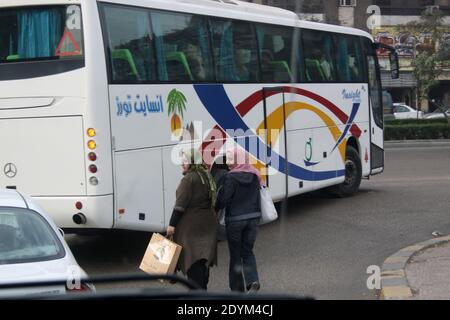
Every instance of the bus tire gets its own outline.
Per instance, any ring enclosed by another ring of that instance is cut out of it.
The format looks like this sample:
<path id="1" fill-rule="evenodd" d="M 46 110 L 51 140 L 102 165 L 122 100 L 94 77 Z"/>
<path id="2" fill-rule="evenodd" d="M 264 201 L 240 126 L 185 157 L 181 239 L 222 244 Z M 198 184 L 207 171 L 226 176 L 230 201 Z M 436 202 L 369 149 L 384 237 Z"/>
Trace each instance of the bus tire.
<path id="1" fill-rule="evenodd" d="M 358 152 L 355 148 L 351 146 L 347 146 L 346 150 L 345 173 L 345 181 L 334 188 L 334 193 L 340 197 L 344 197 L 351 196 L 357 193 L 359 189 L 361 183 L 362 177 L 362 167 L 361 160 L 360 156 Z"/>

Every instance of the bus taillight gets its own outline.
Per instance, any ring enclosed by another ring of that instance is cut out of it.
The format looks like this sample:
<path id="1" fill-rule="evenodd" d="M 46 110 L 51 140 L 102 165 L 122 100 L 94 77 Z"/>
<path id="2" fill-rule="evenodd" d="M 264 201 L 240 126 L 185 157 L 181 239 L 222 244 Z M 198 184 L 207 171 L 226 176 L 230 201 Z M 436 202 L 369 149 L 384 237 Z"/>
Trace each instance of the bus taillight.
<path id="1" fill-rule="evenodd" d="M 87 144 L 88 148 L 91 150 L 95 150 L 97 146 L 96 141 L 94 140 L 89 140 Z M 96 136 L 96 130 L 93 128 L 88 128 L 87 133 L 88 137 L 92 138 Z M 88 168 L 89 168 L 89 172 L 93 174 L 97 173 L 98 169 L 96 165 L 95 164 L 91 164 Z M 89 182 L 91 185 L 96 186 L 98 185 L 98 181 L 97 177 L 93 176 L 89 178 Z M 95 152 L 90 152 L 88 155 L 88 159 L 93 162 L 97 160 L 97 156 Z"/>
<path id="2" fill-rule="evenodd" d="M 92 138 L 92 137 L 96 136 L 96 130 L 92 128 L 89 128 L 87 131 L 87 135 Z"/>
<path id="3" fill-rule="evenodd" d="M 95 161 L 97 160 L 97 156 L 96 153 L 92 152 L 91 151 L 88 155 L 89 160 L 94 162 Z"/>
<path id="4" fill-rule="evenodd" d="M 94 176 L 90 178 L 89 181 L 91 185 L 96 186 L 97 186 L 99 182 L 98 183 L 98 179 Z"/>
<path id="5" fill-rule="evenodd" d="M 88 148 L 92 150 L 96 149 L 96 145 L 97 146 L 95 141 L 93 140 L 89 140 L 88 143 Z"/>
<path id="6" fill-rule="evenodd" d="M 95 165 L 90 165 L 89 167 L 89 171 L 92 173 L 96 173 L 98 170 L 97 166 Z"/>

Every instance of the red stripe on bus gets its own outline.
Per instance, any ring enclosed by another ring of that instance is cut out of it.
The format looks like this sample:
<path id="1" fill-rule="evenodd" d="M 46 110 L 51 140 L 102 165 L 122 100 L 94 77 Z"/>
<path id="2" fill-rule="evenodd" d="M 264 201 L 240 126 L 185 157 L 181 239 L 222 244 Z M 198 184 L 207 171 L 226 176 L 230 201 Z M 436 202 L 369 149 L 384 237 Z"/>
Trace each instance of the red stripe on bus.
<path id="1" fill-rule="evenodd" d="M 328 100 L 316 94 L 309 91 L 293 87 L 288 87 L 283 87 L 283 92 L 288 93 L 293 93 L 301 95 L 309 98 L 323 105 L 331 111 L 344 124 L 346 124 L 349 118 L 345 113 L 334 104 Z M 259 90 L 251 95 L 239 104 L 236 108 L 239 114 L 243 117 L 250 111 L 260 102 L 264 99 L 263 90 Z M 350 131 L 354 136 L 359 137 L 361 136 L 361 131 L 357 125 L 353 124 Z M 266 98 L 280 93 L 280 91 L 270 91 L 266 93 Z"/>

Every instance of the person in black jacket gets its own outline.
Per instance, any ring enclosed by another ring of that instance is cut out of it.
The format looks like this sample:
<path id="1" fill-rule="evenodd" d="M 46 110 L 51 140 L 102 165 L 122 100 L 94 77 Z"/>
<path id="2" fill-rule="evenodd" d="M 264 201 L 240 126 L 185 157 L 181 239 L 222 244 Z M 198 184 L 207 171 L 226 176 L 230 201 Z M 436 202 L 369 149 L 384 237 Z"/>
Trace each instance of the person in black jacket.
<path id="1" fill-rule="evenodd" d="M 218 195 L 217 209 L 226 209 L 225 219 L 226 223 L 226 230 L 230 256 L 229 277 L 229 285 L 231 290 L 245 292 L 246 288 L 249 292 L 254 292 L 260 289 L 260 284 L 257 269 L 256 259 L 253 250 L 257 235 L 259 221 L 261 217 L 260 188 L 264 183 L 260 175 L 259 171 L 250 164 L 249 155 L 241 149 L 234 149 L 227 153 L 227 162 L 231 170 L 225 177 L 222 187 Z"/>

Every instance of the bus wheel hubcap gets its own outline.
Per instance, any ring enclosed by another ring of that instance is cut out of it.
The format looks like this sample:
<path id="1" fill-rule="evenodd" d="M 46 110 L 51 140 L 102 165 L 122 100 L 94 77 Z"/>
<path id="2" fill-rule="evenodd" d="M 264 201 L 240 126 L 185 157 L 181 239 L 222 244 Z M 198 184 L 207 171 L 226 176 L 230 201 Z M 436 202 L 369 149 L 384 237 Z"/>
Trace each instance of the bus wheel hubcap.
<path id="1" fill-rule="evenodd" d="M 345 184 L 348 185 L 352 185 L 354 182 L 356 178 L 357 170 L 357 168 L 355 164 L 352 160 L 347 160 L 345 164 Z"/>

